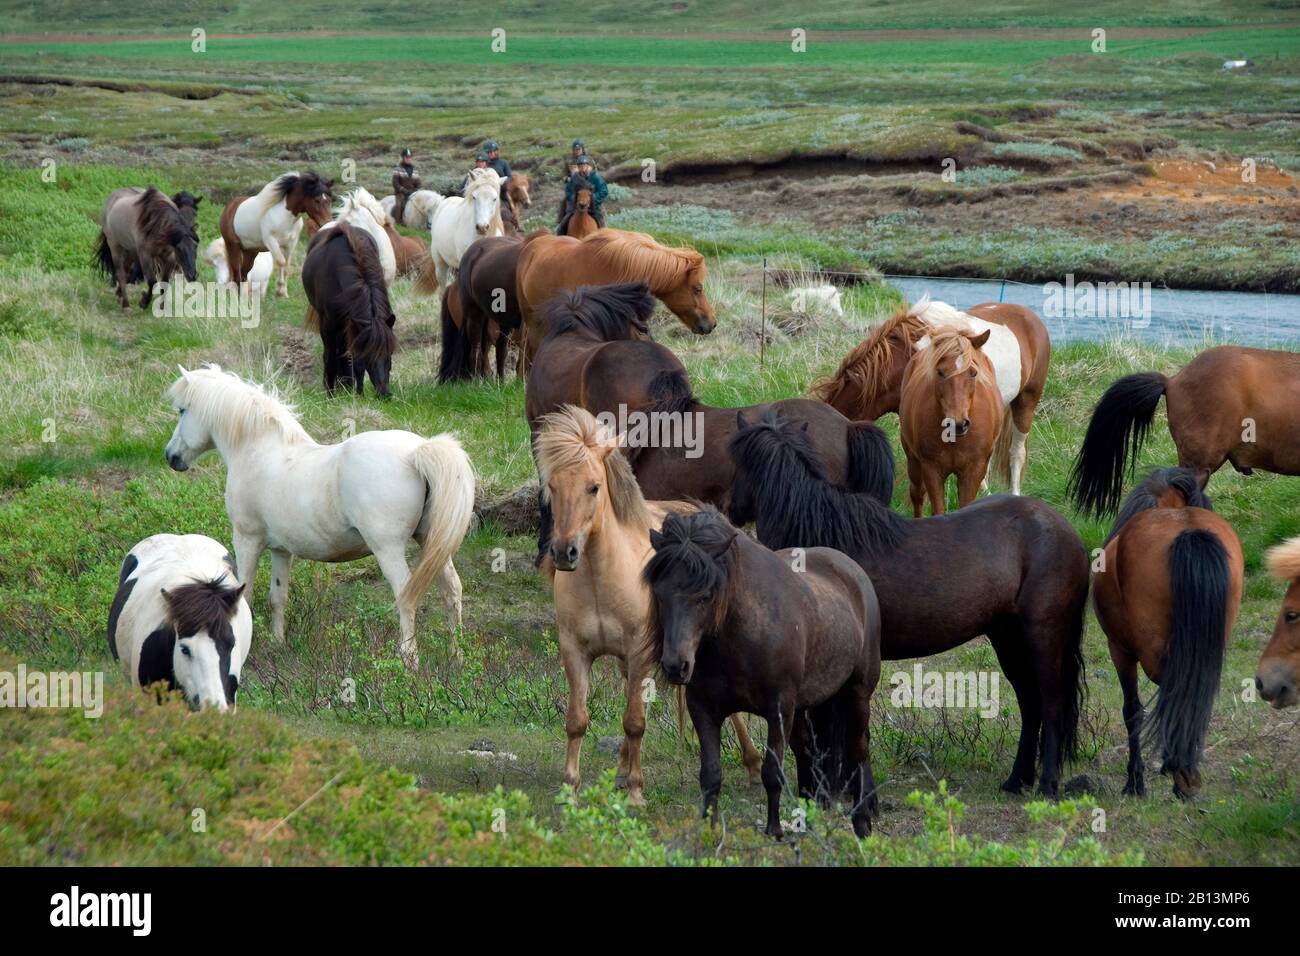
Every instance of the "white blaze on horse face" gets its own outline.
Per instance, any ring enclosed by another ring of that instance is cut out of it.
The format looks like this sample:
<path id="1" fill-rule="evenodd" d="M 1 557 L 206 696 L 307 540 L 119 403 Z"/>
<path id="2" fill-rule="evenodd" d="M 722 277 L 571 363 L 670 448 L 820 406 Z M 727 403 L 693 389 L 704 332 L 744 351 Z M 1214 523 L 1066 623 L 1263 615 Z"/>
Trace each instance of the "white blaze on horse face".
<path id="1" fill-rule="evenodd" d="M 190 707 L 196 710 L 213 707 L 222 712 L 230 709 L 226 699 L 224 676 L 221 671 L 220 658 L 215 643 L 205 631 L 196 635 L 178 638 L 173 649 L 173 673 L 176 682 Z"/>

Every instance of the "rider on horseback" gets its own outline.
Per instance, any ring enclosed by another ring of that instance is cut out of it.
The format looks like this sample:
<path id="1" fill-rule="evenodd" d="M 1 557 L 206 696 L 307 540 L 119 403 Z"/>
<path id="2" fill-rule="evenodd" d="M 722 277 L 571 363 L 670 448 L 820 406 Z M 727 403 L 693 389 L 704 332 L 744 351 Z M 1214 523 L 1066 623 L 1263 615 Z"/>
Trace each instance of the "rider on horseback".
<path id="1" fill-rule="evenodd" d="M 564 158 L 565 173 L 562 183 L 566 190 L 566 195 L 561 197 L 557 213 L 557 219 L 564 219 L 568 206 L 567 189 L 568 183 L 577 173 L 578 159 L 586 154 L 586 148 L 582 139 L 575 139 L 572 144 L 570 154 Z"/>
<path id="2" fill-rule="evenodd" d="M 608 196 L 608 186 L 601 176 L 595 172 L 591 159 L 585 153 L 576 158 L 577 171 L 567 179 L 565 189 L 565 206 L 564 213 L 557 227 L 558 235 L 565 235 L 568 222 L 576 210 L 577 191 L 583 187 L 591 191 L 591 205 L 587 211 L 601 229 L 606 225 L 602 208 L 603 203 Z"/>
<path id="3" fill-rule="evenodd" d="M 395 223 L 403 223 L 405 204 L 410 194 L 421 188 L 421 183 L 416 173 L 412 158 L 412 149 L 404 148 L 401 154 L 401 159 L 393 174 L 392 183 L 395 199 L 392 217 Z"/>
<path id="4" fill-rule="evenodd" d="M 509 164 L 500 156 L 499 145 L 495 140 L 487 140 L 482 147 L 488 158 L 488 166 L 497 172 L 502 181 L 500 193 L 501 209 L 501 214 L 504 221 L 515 228 L 519 229 L 519 222 L 508 193 L 508 186 L 512 173 Z"/>

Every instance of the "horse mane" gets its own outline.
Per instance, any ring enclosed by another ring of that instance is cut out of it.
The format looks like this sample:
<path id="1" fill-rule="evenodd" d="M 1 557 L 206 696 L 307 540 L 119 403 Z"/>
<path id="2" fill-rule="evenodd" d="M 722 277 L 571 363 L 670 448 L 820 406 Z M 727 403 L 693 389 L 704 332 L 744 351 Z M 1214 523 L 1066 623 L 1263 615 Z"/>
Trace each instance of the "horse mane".
<path id="1" fill-rule="evenodd" d="M 759 540 L 771 549 L 821 546 L 835 548 L 851 556 L 866 555 L 880 559 L 900 544 L 908 522 L 870 494 L 844 491 L 828 478 L 826 469 L 812 445 L 803 424 L 785 419 L 769 408 L 757 422 L 747 422 L 735 432 L 728 447 L 739 476 L 744 474 L 755 496 Z"/>
<path id="2" fill-rule="evenodd" d="M 654 311 L 655 301 L 646 282 L 628 282 L 619 284 L 595 286 L 580 286 L 575 289 L 559 291 L 543 305 L 543 318 L 549 328 L 544 341 L 569 332 L 581 332 L 598 341 L 607 342 L 649 336 L 649 320 Z"/>
<path id="3" fill-rule="evenodd" d="M 892 316 L 873 328 L 865 338 L 845 356 L 835 374 L 814 384 L 811 391 L 814 396 L 825 402 L 833 404 L 850 386 L 856 387 L 861 394 L 868 394 L 884 376 L 892 344 L 896 342 L 910 349 L 917 340 L 930 331 L 928 323 L 914 310 L 903 305 Z"/>
<path id="4" fill-rule="evenodd" d="M 171 196 L 172 201 L 178 209 L 183 211 L 188 210 L 193 214 L 197 216 L 197 210 L 201 197 L 197 197 L 187 191 L 183 190 Z"/>
<path id="5" fill-rule="evenodd" d="M 1289 581 L 1300 578 L 1300 536 L 1296 536 L 1266 551 L 1267 566 L 1271 574 L 1280 581 Z"/>
<path id="6" fill-rule="evenodd" d="M 706 506 L 697 511 L 667 514 L 659 531 L 651 531 L 652 554 L 642 573 L 642 581 L 651 588 L 668 576 L 675 567 L 683 566 L 691 583 L 690 588 L 682 597 L 709 603 L 712 631 L 720 630 L 726 619 L 735 589 L 735 571 L 739 532 L 713 506 Z M 663 634 L 656 601 L 651 600 L 643 640 L 650 651 L 652 661 L 662 658 Z"/>
<path id="7" fill-rule="evenodd" d="M 186 235 L 192 234 L 197 242 L 197 231 L 193 224 L 185 218 L 172 200 L 152 185 L 137 200 L 137 225 L 142 235 L 155 239 L 161 239 L 173 245 Z"/>
<path id="8" fill-rule="evenodd" d="M 1153 470 L 1144 481 L 1137 485 L 1124 501 L 1117 515 L 1114 526 L 1106 539 L 1106 544 L 1114 539 L 1124 525 L 1138 514 L 1159 506 L 1159 500 L 1165 491 L 1171 489 L 1180 493 L 1186 502 L 1185 506 L 1214 510 L 1211 501 L 1204 491 L 1194 469 L 1179 467 L 1168 467 Z"/>
<path id="9" fill-rule="evenodd" d="M 534 443 L 541 490 L 544 499 L 549 499 L 549 480 L 555 472 L 585 464 L 603 447 L 616 446 L 603 460 L 609 498 L 618 523 L 646 532 L 651 526 L 650 513 L 631 466 L 617 447 L 618 438 L 609 427 L 601 423 L 585 408 L 565 404 L 558 410 L 540 417 L 541 426 Z"/>
<path id="10" fill-rule="evenodd" d="M 333 229 L 347 242 L 356 263 L 358 282 L 340 291 L 346 297 L 347 331 L 350 349 L 354 357 L 368 366 L 374 361 L 386 359 L 396 351 L 397 341 L 393 329 L 395 318 L 391 305 L 376 242 L 365 230 L 340 221 Z"/>
<path id="11" fill-rule="evenodd" d="M 168 395 L 174 405 L 199 418 L 211 430 L 222 434 L 232 449 L 238 448 L 256 435 L 271 429 L 277 430 L 285 441 L 291 444 L 316 444 L 298 420 L 291 406 L 284 403 L 273 388 L 245 381 L 233 373 L 224 371 L 219 364 L 211 363 L 204 367 L 183 373 L 169 389 Z"/>
<path id="12" fill-rule="evenodd" d="M 227 576 L 223 574 L 217 578 L 205 581 L 200 579 L 163 592 L 169 619 L 178 638 L 206 631 L 220 649 L 228 651 L 234 649 L 235 639 L 231 623 L 244 590 L 244 585 L 226 583 Z"/>
<path id="13" fill-rule="evenodd" d="M 908 385 L 920 377 L 937 378 L 940 365 L 949 358 L 956 358 L 958 370 L 964 370 L 967 363 L 976 369 L 976 379 L 982 386 L 995 386 L 990 363 L 986 356 L 982 356 L 963 329 L 952 326 L 944 326 L 930 332 L 928 345 L 915 354 L 908 380 Z"/>
<path id="14" fill-rule="evenodd" d="M 670 289 L 680 284 L 690 272 L 703 264 L 703 255 L 690 248 L 664 246 L 648 234 L 615 229 L 602 229 L 581 241 L 588 247 L 595 261 L 610 272 L 612 282 L 645 281 L 652 291 Z"/>
<path id="15" fill-rule="evenodd" d="M 344 212 L 357 208 L 363 209 L 369 213 L 381 227 L 391 222 L 390 218 L 379 202 L 365 188 L 359 187 L 343 197 L 343 204 L 338 215 L 341 219 Z"/>

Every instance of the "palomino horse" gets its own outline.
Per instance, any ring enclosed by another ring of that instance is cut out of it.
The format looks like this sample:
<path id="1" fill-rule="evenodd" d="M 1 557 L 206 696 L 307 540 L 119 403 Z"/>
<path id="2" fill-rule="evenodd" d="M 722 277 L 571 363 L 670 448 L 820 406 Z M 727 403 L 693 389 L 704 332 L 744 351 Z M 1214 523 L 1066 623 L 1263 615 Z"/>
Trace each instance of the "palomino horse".
<path id="1" fill-rule="evenodd" d="M 430 225 L 431 239 L 432 268 L 426 270 L 417 283 L 420 292 L 430 293 L 449 284 L 459 266 L 462 257 L 473 242 L 481 236 L 500 236 L 504 234 L 500 208 L 500 178 L 493 169 L 484 168 L 471 170 L 463 198 L 455 196 L 443 198 L 434 211 Z"/>
<path id="2" fill-rule="evenodd" d="M 106 200 L 101 215 L 101 230 L 96 246 L 95 259 L 100 269 L 114 281 L 117 297 L 122 308 L 128 308 L 127 285 L 137 277 L 146 285 L 139 306 L 146 309 L 152 300 L 155 283 L 169 281 L 174 273 L 181 272 L 187 281 L 197 281 L 198 234 L 192 217 L 185 216 L 172 199 L 151 186 L 146 190 L 130 187 L 114 190 Z"/>
<path id="3" fill-rule="evenodd" d="M 426 231 L 431 228 L 433 213 L 445 197 L 433 190 L 421 189 L 413 192 L 409 195 L 403 209 L 401 225 Z M 389 195 L 380 200 L 381 207 L 391 220 L 396 205 L 396 196 Z"/>
<path id="4" fill-rule="evenodd" d="M 1150 730 L 1161 751 L 1164 772 L 1172 774 L 1175 795 L 1193 797 L 1202 786 L 1198 766 L 1220 678 L 1226 643 L 1240 606 L 1244 565 L 1241 543 L 1229 523 L 1213 511 L 1194 470 L 1167 467 L 1154 472 L 1128 496 L 1109 535 L 1093 581 L 1093 600 L 1098 619 L 1106 635 L 1123 693 L 1129 753 L 1125 794 L 1145 795 L 1141 742 L 1144 715 L 1137 674 L 1138 665 L 1159 688 Z"/>
<path id="5" fill-rule="evenodd" d="M 704 817 L 715 811 L 721 785 L 720 734 L 722 720 L 740 710 L 764 717 L 769 730 L 761 777 L 767 793 L 767 834 L 781 838 L 780 803 L 785 780 L 783 765 L 787 740 L 795 750 L 800 796 L 818 797 L 828 807 L 846 786 L 853 803 L 851 818 L 856 836 L 867 836 L 877 804 L 869 757 L 869 703 L 881 671 L 881 610 L 869 578 L 848 556 L 828 548 L 773 552 L 737 531 L 714 509 L 666 516 L 661 531 L 649 530 L 654 550 L 643 575 L 651 593 L 651 620 L 646 634 L 668 680 L 686 687 L 686 702 L 699 738 Z"/>
<path id="6" fill-rule="evenodd" d="M 1272 636 L 1263 652 L 1257 669 L 1256 686 L 1264 700 L 1268 701 L 1277 709 L 1295 706 L 1300 699 L 1297 689 L 1300 685 L 1300 537 L 1295 537 L 1269 550 L 1267 554 L 1268 567 L 1273 576 L 1288 585 Z"/>
<path id="7" fill-rule="evenodd" d="M 909 309 L 901 309 L 874 330 L 845 357 L 835 375 L 814 385 L 813 393 L 853 420 L 875 420 L 888 412 L 898 412 L 904 370 L 914 351 L 924 345 L 925 336 L 936 327 L 955 325 L 976 333 L 990 331 L 990 338 L 984 349 L 993 366 L 1003 403 L 1009 408 L 1012 428 L 1004 429 L 1000 439 L 1009 443 L 1005 456 L 1009 464 L 1011 492 L 1020 495 L 1027 454 L 1027 439 L 1047 378 L 1052 350 L 1046 327 L 1039 316 L 1025 307 L 1003 303 L 983 303 L 962 313 L 945 303 L 929 300 L 928 295 Z"/>
<path id="8" fill-rule="evenodd" d="M 333 394 L 337 384 L 362 395 L 367 374 L 378 396 L 388 397 L 392 358 L 398 344 L 393 329 L 395 319 L 377 249 L 369 234 L 343 221 L 328 229 L 320 229 L 309 243 L 301 276 L 308 303 L 304 326 L 320 333 L 323 346 L 324 381 L 327 394 Z"/>
<path id="9" fill-rule="evenodd" d="M 223 544 L 203 535 L 156 534 L 135 544 L 122 563 L 117 591 L 109 612 L 107 632 L 109 649 L 130 682 L 142 688 L 165 680 L 170 690 L 179 690 L 192 710 L 212 707 L 223 712 L 234 706 L 242 667 L 251 646 L 252 614 L 244 596 L 245 586 L 234 579 L 234 563 Z"/>
<path id="10" fill-rule="evenodd" d="M 415 615 L 432 581 L 438 579 L 452 633 L 449 653 L 458 660 L 455 631 L 461 624 L 461 583 L 452 561 L 470 524 L 474 499 L 474 471 L 456 438 L 448 433 L 429 438 L 399 430 L 361 432 L 336 445 L 319 445 L 275 394 L 212 366 L 182 373 L 168 392 L 179 419 L 165 452 L 170 467 L 184 472 L 204 453 L 215 448 L 228 466 L 225 501 L 233 532 L 239 581 L 254 582 L 259 557 L 268 547 L 272 553 L 270 603 L 272 633 L 282 642 L 291 557 L 342 563 L 373 553 L 396 599 L 401 629 L 399 652 L 409 669 L 419 666 L 414 630 Z M 422 545 L 414 571 L 407 564 L 405 547 L 412 538 Z"/>
<path id="11" fill-rule="evenodd" d="M 1113 512 L 1120 499 L 1126 474 L 1132 473 L 1161 396 L 1165 395 L 1169 428 L 1178 452 L 1179 465 L 1202 472 L 1202 484 L 1227 461 L 1238 471 L 1249 476 L 1254 468 L 1289 475 L 1300 475 L 1300 353 L 1224 346 L 1203 351 L 1172 378 L 1157 372 L 1132 374 L 1115 381 L 1099 399 L 1071 476 L 1071 492 L 1082 509 L 1101 515 Z"/>
<path id="12" fill-rule="evenodd" d="M 928 344 L 914 353 L 904 371 L 899 408 L 900 438 L 906 455 L 910 496 L 915 517 L 922 517 L 925 497 L 929 496 L 932 515 L 945 513 L 945 487 L 949 474 L 957 477 L 958 508 L 973 502 L 988 470 L 998 435 L 1009 423 L 1003 423 L 1003 405 L 992 364 L 982 349 L 991 335 L 988 330 L 975 334 L 954 326 L 936 330 L 928 336 Z"/>
<path id="13" fill-rule="evenodd" d="M 358 188 L 344 196 L 333 220 L 320 227 L 322 231 L 330 229 L 340 223 L 345 223 L 366 233 L 374 243 L 385 283 L 391 283 L 397 276 L 397 260 L 394 247 L 388 235 L 389 219 L 382 207 L 366 189 Z"/>
<path id="14" fill-rule="evenodd" d="M 583 239 L 599 230 L 600 226 L 591 214 L 592 190 L 589 186 L 580 186 L 575 193 L 575 208 L 574 212 L 567 222 L 564 235 L 577 239 Z"/>
<path id="15" fill-rule="evenodd" d="M 304 174 L 289 172 L 267 184 L 256 196 L 235 198 L 224 208 L 220 221 L 220 231 L 227 247 L 227 256 L 233 283 L 244 283 L 258 252 L 269 251 L 278 269 L 277 295 L 287 296 L 287 275 L 302 228 L 300 216 L 306 215 L 320 228 L 330 221 L 331 181 L 311 172 Z"/>
<path id="16" fill-rule="evenodd" d="M 649 532 L 660 524 L 671 504 L 645 501 L 633 474 L 617 447 L 617 437 L 583 409 L 568 405 L 542 418 L 534 447 L 543 493 L 553 510 L 555 528 L 546 569 L 552 578 L 560 653 L 569 688 L 565 783 L 579 787 L 581 746 L 589 721 L 587 706 L 593 660 L 606 655 L 616 655 L 627 685 L 623 723 L 624 740 L 619 759 L 618 777 L 627 784 L 630 804 L 644 804 L 640 751 L 645 727 L 645 682 L 651 678 L 657 660 L 642 639 L 649 616 L 649 594 L 640 577 L 650 553 Z M 750 739 L 742 719 L 733 720 L 751 779 L 757 776 L 762 758 Z"/>
<path id="17" fill-rule="evenodd" d="M 518 260 L 517 291 L 524 328 L 525 352 L 524 371 L 532 361 L 547 333 L 542 307 L 556 292 L 583 286 L 630 282 L 646 282 L 651 292 L 693 332 L 706 335 L 716 327 L 715 313 L 705 294 L 706 267 L 703 255 L 691 249 L 665 247 L 646 234 L 605 228 L 581 241 L 569 237 L 543 236 L 528 243 Z"/>
<path id="18" fill-rule="evenodd" d="M 1041 792 L 1056 795 L 1062 761 L 1075 755 L 1084 684 L 1081 650 L 1088 590 L 1089 556 L 1079 535 L 1065 518 L 1037 498 L 996 494 L 945 516 L 905 519 L 871 496 L 846 492 L 832 483 L 803 430 L 769 413 L 756 423 L 742 425 L 730 444 L 737 471 L 732 493 L 733 506 L 755 514 L 758 539 L 770 548 L 834 547 L 858 562 L 868 574 L 880 600 L 883 631 L 882 656 L 889 660 L 933 655 L 987 634 L 1018 699 L 1023 723 L 1015 763 L 1002 788 L 1017 793 L 1033 782 L 1036 759 L 1041 752 Z"/>

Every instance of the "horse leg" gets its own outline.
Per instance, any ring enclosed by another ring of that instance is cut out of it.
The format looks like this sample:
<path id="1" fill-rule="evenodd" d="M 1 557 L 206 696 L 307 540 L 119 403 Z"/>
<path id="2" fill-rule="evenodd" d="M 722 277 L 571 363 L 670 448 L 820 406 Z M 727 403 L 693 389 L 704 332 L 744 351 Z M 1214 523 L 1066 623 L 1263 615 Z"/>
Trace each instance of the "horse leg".
<path id="1" fill-rule="evenodd" d="M 505 369 L 508 347 L 508 337 L 503 333 L 499 333 L 494 345 L 495 353 L 496 376 L 499 383 L 504 381 Z"/>
<path id="2" fill-rule="evenodd" d="M 284 251 L 278 240 L 268 232 L 263 232 L 263 239 L 266 249 L 273 256 L 273 269 L 277 274 L 277 295 L 287 298 L 287 279 L 289 263 Z M 248 270 L 251 270 L 251 261 L 248 265 Z"/>
<path id="3" fill-rule="evenodd" d="M 115 289 L 118 300 L 122 309 L 129 309 L 128 285 L 130 276 L 130 271 L 120 253 L 115 253 L 114 258 L 114 267 Z"/>
<path id="4" fill-rule="evenodd" d="M 152 259 L 146 254 L 142 252 L 139 257 L 139 263 L 141 270 L 144 288 L 139 305 L 141 309 L 147 309 L 152 300 L 156 271 Z"/>
<path id="5" fill-rule="evenodd" d="M 1012 402 L 1011 424 L 1012 428 L 1012 436 L 1009 454 L 1009 462 L 1011 478 L 1011 493 L 1015 495 L 1021 494 L 1023 472 L 1027 461 L 1027 441 L 1033 422 L 1040 394 L 1029 394 L 1023 393 Z"/>
<path id="6" fill-rule="evenodd" d="M 266 544 L 264 538 L 241 534 L 236 527 L 233 531 L 233 545 L 235 550 L 237 578 L 245 586 L 249 605 L 251 610 L 257 567 Z M 277 631 L 273 620 L 272 633 L 279 642 L 284 640 L 283 623 Z"/>
<path id="7" fill-rule="evenodd" d="M 589 724 L 587 701 L 590 687 L 592 659 L 585 651 L 568 645 L 567 635 L 561 637 L 561 652 L 569 690 L 569 697 L 565 725 L 567 744 L 564 778 L 564 783 L 576 789 L 581 785 L 580 762 L 582 743 Z"/>
<path id="8" fill-rule="evenodd" d="M 767 750 L 763 760 L 762 777 L 767 794 L 767 821 L 765 833 L 779 840 L 783 835 L 780 817 L 780 804 L 785 782 L 784 763 L 787 730 L 793 726 L 794 705 L 778 699 L 777 705 L 768 715 Z"/>
<path id="9" fill-rule="evenodd" d="M 921 469 L 926 491 L 931 503 L 931 515 L 940 515 L 945 513 L 946 503 L 946 475 L 941 474 L 938 468 L 932 465 L 922 464 Z"/>
<path id="10" fill-rule="evenodd" d="M 878 800 L 870 763 L 869 727 L 871 686 L 865 681 L 857 680 L 849 687 L 841 691 L 845 704 L 843 716 L 847 724 L 845 743 L 844 766 L 849 776 L 850 796 L 852 800 L 851 818 L 855 834 L 860 838 L 870 834 L 872 817 L 878 814 Z"/>
<path id="11" fill-rule="evenodd" d="M 796 711 L 793 728 L 790 737 L 790 746 L 795 758 L 797 775 L 796 779 L 798 796 L 803 799 L 813 799 L 817 793 L 816 777 L 814 764 L 815 760 L 814 748 L 817 737 L 811 711 L 806 708 Z"/>
<path id="12" fill-rule="evenodd" d="M 1000 665 L 1015 692 L 1021 715 L 1022 726 L 1019 743 L 1011 774 L 1001 787 L 1006 792 L 1019 793 L 1033 784 L 1042 717 L 1041 701 L 1020 625 L 1016 622 L 1010 622 L 990 629 L 989 636 Z"/>
<path id="13" fill-rule="evenodd" d="M 722 781 L 721 758 L 721 721 L 688 685 L 686 693 L 687 706 L 700 743 L 700 768 L 699 777 L 702 799 L 702 818 L 708 818 L 712 811 L 713 823 L 717 823 L 717 805 Z"/>
<path id="14" fill-rule="evenodd" d="M 958 508 L 967 506 L 976 498 L 981 486 L 980 481 L 975 480 L 983 473 L 986 477 L 988 466 L 987 462 L 982 469 L 978 463 L 974 463 L 958 474 L 957 479 Z M 986 487 L 986 478 L 982 478 L 984 484 Z"/>
<path id="15" fill-rule="evenodd" d="M 1138 659 L 1125 648 L 1111 641 L 1109 645 L 1110 655 L 1115 666 L 1123 694 L 1123 716 L 1128 737 L 1129 753 L 1125 786 L 1122 793 L 1135 796 L 1145 796 L 1144 767 L 1141 754 L 1141 734 L 1144 721 L 1144 711 L 1139 692 L 1137 668 Z"/>
<path id="16" fill-rule="evenodd" d="M 626 702 L 623 716 L 624 750 L 620 770 L 625 772 L 625 780 L 628 793 L 627 804 L 634 806 L 644 805 L 644 781 L 641 763 L 641 747 L 646 725 L 644 690 L 641 684 L 652 669 L 651 662 L 638 659 L 628 662 L 628 678 L 626 682 Z"/>
<path id="17" fill-rule="evenodd" d="M 438 585 L 450 627 L 449 652 L 452 662 L 458 666 L 463 662 L 463 655 L 457 642 L 457 631 L 461 628 L 463 620 L 463 606 L 462 601 L 463 589 L 461 580 L 451 560 L 450 559 L 439 574 Z"/>
<path id="18" fill-rule="evenodd" d="M 920 518 L 924 516 L 925 489 L 920 467 L 912 454 L 906 454 L 906 460 L 909 484 L 909 495 L 915 518 Z"/>
<path id="19" fill-rule="evenodd" d="M 292 559 L 291 553 L 285 550 L 272 548 L 271 552 L 272 564 L 272 576 L 269 597 L 272 631 L 282 637 L 285 632 L 285 610 L 289 585 L 289 577 Z"/>
<path id="20" fill-rule="evenodd" d="M 749 782 L 757 785 L 762 779 L 761 774 L 763 759 L 763 755 L 755 746 L 750 735 L 745 715 L 738 713 L 730 716 L 742 753 L 742 761 L 747 771 Z"/>
<path id="21" fill-rule="evenodd" d="M 420 662 L 414 634 L 415 613 L 418 607 L 418 600 L 409 603 L 402 601 L 402 593 L 410 575 L 403 544 L 385 544 L 372 550 L 381 569 L 393 592 L 399 615 L 400 635 L 398 651 L 409 671 L 416 671 Z"/>

